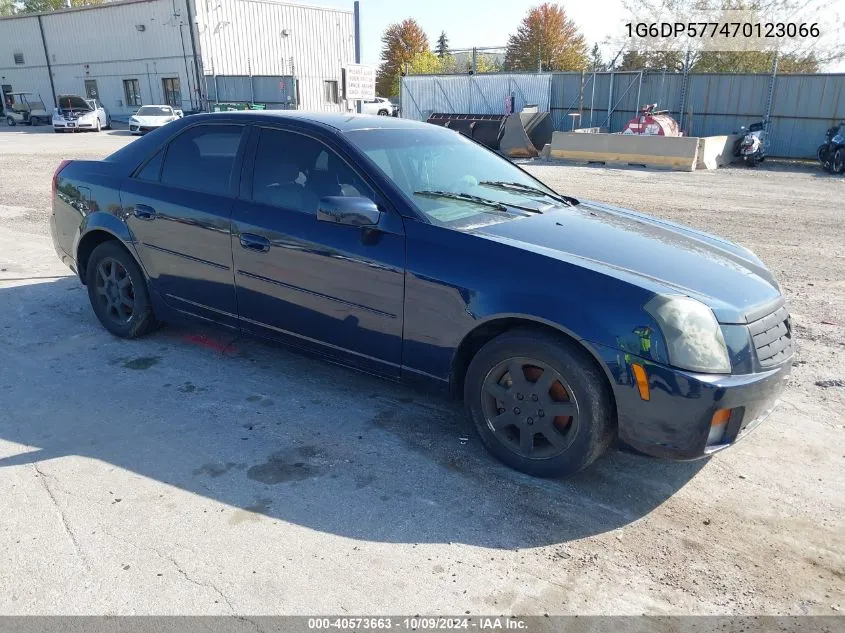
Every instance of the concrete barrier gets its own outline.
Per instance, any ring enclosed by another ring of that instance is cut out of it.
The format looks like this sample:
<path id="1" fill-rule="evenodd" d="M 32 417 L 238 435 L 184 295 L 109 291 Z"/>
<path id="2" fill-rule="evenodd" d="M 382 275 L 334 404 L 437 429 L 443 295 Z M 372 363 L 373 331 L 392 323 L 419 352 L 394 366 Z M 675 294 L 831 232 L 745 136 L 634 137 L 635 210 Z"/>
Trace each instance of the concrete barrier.
<path id="1" fill-rule="evenodd" d="M 705 137 L 699 137 L 697 169 L 715 169 L 719 167 L 730 163 L 734 159 L 733 150 L 736 141 L 740 135 L 733 134 L 731 135 Z"/>
<path id="2" fill-rule="evenodd" d="M 636 165 L 686 171 L 693 171 L 698 161 L 699 138 L 695 137 L 673 137 L 657 136 L 560 132 L 556 131 L 553 136 L 550 151 L 551 158 L 580 161 Z"/>

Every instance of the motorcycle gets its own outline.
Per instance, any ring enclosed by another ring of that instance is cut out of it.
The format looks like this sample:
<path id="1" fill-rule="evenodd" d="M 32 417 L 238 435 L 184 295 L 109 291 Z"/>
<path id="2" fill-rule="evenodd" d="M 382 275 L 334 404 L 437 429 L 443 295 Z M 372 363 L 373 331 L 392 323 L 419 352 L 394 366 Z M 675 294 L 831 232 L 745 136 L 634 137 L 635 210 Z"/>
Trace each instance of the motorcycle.
<path id="1" fill-rule="evenodd" d="M 825 142 L 819 146 L 817 153 L 819 161 L 824 169 L 831 173 L 841 173 L 845 172 L 845 120 L 838 125 L 828 129 L 825 136 Z"/>
<path id="2" fill-rule="evenodd" d="M 742 158 L 745 163 L 750 167 L 754 167 L 759 163 L 764 161 L 766 157 L 765 148 L 766 133 L 764 123 L 760 122 L 751 125 L 747 129 L 743 126 L 739 129 L 740 138 L 736 141 L 733 153 L 735 157 Z"/>

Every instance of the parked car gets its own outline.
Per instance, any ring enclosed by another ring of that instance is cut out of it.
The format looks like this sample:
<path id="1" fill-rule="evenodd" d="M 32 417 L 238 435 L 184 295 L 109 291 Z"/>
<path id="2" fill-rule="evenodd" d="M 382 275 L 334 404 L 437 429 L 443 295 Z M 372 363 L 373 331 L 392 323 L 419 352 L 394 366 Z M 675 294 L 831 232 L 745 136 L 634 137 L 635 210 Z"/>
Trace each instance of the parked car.
<path id="1" fill-rule="evenodd" d="M 183 111 L 175 109 L 169 105 L 147 105 L 139 108 L 129 120 L 129 127 L 130 133 L 134 135 L 141 134 L 154 130 L 170 122 L 177 120 L 183 116 Z"/>
<path id="2" fill-rule="evenodd" d="M 111 129 L 110 117 L 104 108 L 94 99 L 85 99 L 77 95 L 60 95 L 57 97 L 58 107 L 53 111 L 52 124 L 55 132 L 89 130 L 99 131 L 103 129 Z"/>
<path id="3" fill-rule="evenodd" d="M 100 161 L 64 161 L 55 173 L 50 228 L 57 255 L 80 276 L 100 323 L 116 337 L 135 338 L 150 332 L 162 321 L 208 321 L 294 346 L 377 375 L 435 385 L 462 397 L 484 445 L 504 463 L 533 475 L 559 477 L 583 469 L 605 451 L 615 437 L 651 455 L 684 459 L 705 456 L 735 443 L 769 415 L 789 373 L 793 354 L 790 319 L 779 284 L 758 257 L 741 246 L 683 226 L 625 210 L 556 193 L 516 165 L 450 129 L 402 119 L 282 111 L 200 114 L 170 123 Z M 84 215 L 58 196 L 58 191 L 86 198 Z"/>
<path id="4" fill-rule="evenodd" d="M 362 113 L 367 114 L 385 116 L 396 116 L 398 112 L 398 106 L 394 105 L 389 99 L 381 97 L 376 97 L 373 101 L 362 101 Z"/>
<path id="5" fill-rule="evenodd" d="M 7 126 L 14 126 L 18 124 L 30 125 L 36 125 L 49 122 L 50 116 L 46 109 L 40 96 L 36 97 L 30 92 L 13 92 L 4 94 L 8 101 L 5 107 L 5 118 Z"/>
<path id="6" fill-rule="evenodd" d="M 841 173 L 845 172 L 845 120 L 839 124 L 828 129 L 825 136 L 825 141 L 817 150 L 818 159 L 825 170 L 831 173 Z"/>

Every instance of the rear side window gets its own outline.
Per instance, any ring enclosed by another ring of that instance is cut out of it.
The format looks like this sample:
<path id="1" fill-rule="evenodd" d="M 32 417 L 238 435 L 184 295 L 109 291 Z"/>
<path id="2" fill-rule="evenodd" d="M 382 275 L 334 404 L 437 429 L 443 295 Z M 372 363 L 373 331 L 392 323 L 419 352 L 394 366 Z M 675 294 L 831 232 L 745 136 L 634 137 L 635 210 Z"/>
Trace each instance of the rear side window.
<path id="1" fill-rule="evenodd" d="M 161 149 L 136 175 L 138 179 L 150 181 L 158 181 L 160 176 L 161 168 L 165 150 Z"/>
<path id="2" fill-rule="evenodd" d="M 224 195 L 229 194 L 234 163 L 243 133 L 243 126 L 231 125 L 199 125 L 181 134 L 169 144 L 162 167 L 160 181 L 164 184 L 213 194 Z"/>

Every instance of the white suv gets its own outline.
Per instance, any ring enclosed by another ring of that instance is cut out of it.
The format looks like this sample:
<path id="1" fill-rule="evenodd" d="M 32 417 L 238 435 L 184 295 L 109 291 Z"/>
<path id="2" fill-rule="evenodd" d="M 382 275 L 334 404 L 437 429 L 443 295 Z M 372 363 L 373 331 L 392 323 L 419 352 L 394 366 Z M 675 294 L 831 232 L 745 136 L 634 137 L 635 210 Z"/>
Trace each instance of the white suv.
<path id="1" fill-rule="evenodd" d="M 398 107 L 390 102 L 388 98 L 377 97 L 373 100 L 369 101 L 363 101 L 362 106 L 362 113 L 366 114 L 388 116 L 398 116 Z"/>

